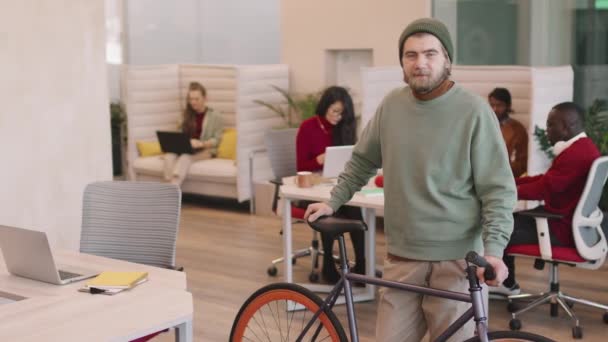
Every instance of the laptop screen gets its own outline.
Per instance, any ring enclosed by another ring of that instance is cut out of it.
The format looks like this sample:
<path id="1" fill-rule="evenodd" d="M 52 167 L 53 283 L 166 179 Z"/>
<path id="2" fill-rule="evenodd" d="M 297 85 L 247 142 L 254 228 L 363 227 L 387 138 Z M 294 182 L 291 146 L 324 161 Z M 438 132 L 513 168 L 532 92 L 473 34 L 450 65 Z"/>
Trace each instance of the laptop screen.
<path id="1" fill-rule="evenodd" d="M 326 148 L 325 155 L 325 159 L 322 176 L 326 178 L 334 178 L 338 177 L 340 173 L 344 171 L 344 167 L 351 157 L 354 145 L 348 145 L 346 146 L 331 146 Z"/>

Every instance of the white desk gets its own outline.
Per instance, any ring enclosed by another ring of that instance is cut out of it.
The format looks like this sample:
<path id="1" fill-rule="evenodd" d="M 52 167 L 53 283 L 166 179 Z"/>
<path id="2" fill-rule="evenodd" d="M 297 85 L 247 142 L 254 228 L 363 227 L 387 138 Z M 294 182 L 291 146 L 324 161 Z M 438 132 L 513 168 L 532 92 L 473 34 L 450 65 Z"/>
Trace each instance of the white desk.
<path id="1" fill-rule="evenodd" d="M 99 271 L 109 270 L 118 271 L 148 271 L 149 280 L 133 289 L 111 296 L 98 294 L 94 295 L 78 292 L 84 281 L 66 285 L 54 285 L 14 276 L 7 273 L 5 265 L 0 253 L 0 297 L 21 297 L 26 299 L 0 305 L 0 341 L 127 341 L 175 326 L 178 341 L 193 341 L 192 332 L 193 306 L 192 295 L 186 291 L 186 275 L 182 272 L 175 271 L 67 251 L 54 251 L 55 261 L 61 265 L 69 265 Z"/>
<path id="2" fill-rule="evenodd" d="M 294 177 L 288 177 L 283 179 L 283 184 L 280 189 L 280 195 L 283 200 L 283 225 L 284 277 L 286 282 L 293 282 L 293 271 L 291 262 L 289 262 L 292 252 L 292 230 L 291 201 L 296 200 L 305 200 L 319 202 L 330 200 L 330 192 L 333 186 L 329 184 L 323 184 L 317 185 L 311 188 L 300 188 L 295 185 L 294 181 Z M 375 276 L 375 209 L 384 209 L 384 196 L 366 196 L 358 193 L 346 204 L 352 206 L 362 208 L 362 216 L 368 227 L 365 242 L 366 266 L 366 274 L 369 276 Z M 358 289 L 354 289 L 354 297 L 355 301 L 373 300 L 375 295 L 375 286 L 367 284 L 365 290 L 361 293 Z M 333 286 L 313 284 L 302 284 L 314 292 L 328 292 Z"/>

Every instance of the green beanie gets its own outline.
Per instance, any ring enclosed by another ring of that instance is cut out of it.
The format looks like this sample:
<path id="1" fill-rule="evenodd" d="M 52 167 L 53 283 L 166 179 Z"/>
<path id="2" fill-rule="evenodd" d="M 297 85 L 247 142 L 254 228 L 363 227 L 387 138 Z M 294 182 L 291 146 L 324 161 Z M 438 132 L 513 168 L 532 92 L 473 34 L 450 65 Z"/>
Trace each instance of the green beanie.
<path id="1" fill-rule="evenodd" d="M 438 38 L 446 50 L 450 61 L 453 61 L 453 46 L 449 31 L 443 23 L 433 18 L 421 18 L 410 23 L 403 31 L 399 39 L 399 60 L 402 66 L 402 60 L 404 43 L 408 37 L 414 34 L 422 32 L 431 34 Z"/>

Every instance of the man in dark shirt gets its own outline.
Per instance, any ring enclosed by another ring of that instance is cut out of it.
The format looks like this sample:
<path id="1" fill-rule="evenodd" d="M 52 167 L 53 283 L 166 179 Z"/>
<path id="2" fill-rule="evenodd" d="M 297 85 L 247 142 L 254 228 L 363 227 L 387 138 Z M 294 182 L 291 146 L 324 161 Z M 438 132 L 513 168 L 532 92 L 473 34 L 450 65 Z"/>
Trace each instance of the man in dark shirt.
<path id="1" fill-rule="evenodd" d="M 507 148 L 511 168 L 515 178 L 519 177 L 527 171 L 528 145 L 528 135 L 524 126 L 518 121 L 508 115 L 513 112 L 511 105 L 511 94 L 506 88 L 495 88 L 488 96 L 488 100 L 499 121 L 501 132 Z"/>

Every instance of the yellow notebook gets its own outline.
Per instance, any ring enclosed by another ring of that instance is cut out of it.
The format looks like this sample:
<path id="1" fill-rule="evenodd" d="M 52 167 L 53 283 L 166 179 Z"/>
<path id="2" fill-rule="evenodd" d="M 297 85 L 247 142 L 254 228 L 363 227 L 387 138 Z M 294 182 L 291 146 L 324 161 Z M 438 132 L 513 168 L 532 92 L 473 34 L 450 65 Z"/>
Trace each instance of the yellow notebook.
<path id="1" fill-rule="evenodd" d="M 103 289 L 115 289 L 120 288 L 125 289 L 130 288 L 134 286 L 142 280 L 147 279 L 148 273 L 146 272 L 115 272 L 107 271 L 99 274 L 97 277 L 86 283 L 86 286 L 90 288 L 91 287 Z"/>

